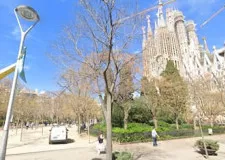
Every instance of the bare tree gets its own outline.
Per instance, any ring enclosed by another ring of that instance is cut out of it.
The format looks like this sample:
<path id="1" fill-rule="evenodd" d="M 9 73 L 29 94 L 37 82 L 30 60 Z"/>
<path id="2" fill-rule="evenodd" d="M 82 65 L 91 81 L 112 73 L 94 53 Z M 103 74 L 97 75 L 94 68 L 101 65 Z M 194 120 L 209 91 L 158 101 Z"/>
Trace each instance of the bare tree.
<path id="1" fill-rule="evenodd" d="M 131 108 L 132 105 L 133 95 L 135 91 L 134 78 L 136 71 L 136 69 L 134 69 L 134 61 L 130 61 L 128 64 L 124 64 L 126 65 L 122 68 L 121 69 L 119 76 L 118 92 L 116 95 L 116 103 L 123 109 L 124 117 L 123 122 L 124 120 L 124 129 L 127 129 L 129 112 Z M 127 55 L 127 58 L 129 58 L 130 56 L 131 55 Z M 126 59 L 125 61 L 125 63 L 127 63 Z M 123 58 L 127 59 L 125 57 Z"/>
<path id="2" fill-rule="evenodd" d="M 159 127 L 158 126 L 157 120 L 158 112 L 160 111 L 161 103 L 162 105 L 161 100 L 158 83 L 159 83 L 157 79 L 151 79 L 151 81 L 149 81 L 145 76 L 142 80 L 142 86 L 141 91 L 142 89 L 142 94 L 143 98 L 142 99 L 143 103 L 150 112 L 152 116 L 155 128 Z"/>
<path id="3" fill-rule="evenodd" d="M 10 89 L 11 81 L 9 79 L 5 79 L 1 81 L 0 86 L 0 94 L 1 92 L 0 97 L 0 119 L 3 119 L 5 117 L 6 113 L 6 109 L 8 101 L 9 93 L 10 93 Z"/>
<path id="4" fill-rule="evenodd" d="M 125 63 L 121 63 L 123 53 L 127 53 L 127 49 L 129 48 L 129 43 L 134 39 L 134 35 L 136 35 L 136 26 L 137 22 L 135 18 L 126 23 L 120 20 L 129 14 L 125 12 L 127 7 L 122 5 L 121 1 L 109 0 L 106 1 L 102 0 L 98 1 L 80 0 L 82 14 L 77 17 L 78 23 L 74 26 L 65 28 L 65 37 L 61 38 L 59 43 L 55 46 L 58 52 L 59 50 L 58 62 L 60 61 L 63 67 L 76 69 L 79 68 L 85 68 L 86 72 L 84 76 L 88 76 L 92 82 L 92 88 L 99 97 L 107 126 L 107 152 L 106 159 L 112 159 L 112 134 L 111 113 L 113 102 L 115 97 L 114 93 L 118 82 L 118 76 Z"/>
<path id="5" fill-rule="evenodd" d="M 195 102 L 198 106 L 199 111 L 202 116 L 203 119 L 208 118 L 211 126 L 213 127 L 216 117 L 220 115 L 224 115 L 224 112 L 225 110 L 223 106 L 223 96 L 220 95 L 224 94 L 217 88 L 215 88 L 215 83 L 214 83 L 209 79 L 206 78 L 202 79 L 202 78 L 200 79 L 195 81 L 192 86 L 195 92 L 195 98 L 194 96 Z"/>

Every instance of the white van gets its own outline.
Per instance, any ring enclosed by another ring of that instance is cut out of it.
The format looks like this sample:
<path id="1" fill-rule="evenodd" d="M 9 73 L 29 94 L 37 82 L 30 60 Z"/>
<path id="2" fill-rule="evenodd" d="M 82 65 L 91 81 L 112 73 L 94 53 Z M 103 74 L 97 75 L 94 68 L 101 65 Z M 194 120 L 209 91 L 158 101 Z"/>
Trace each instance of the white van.
<path id="1" fill-rule="evenodd" d="M 67 143 L 68 135 L 68 129 L 64 126 L 53 126 L 50 130 L 49 140 L 49 144 L 51 144 L 57 142 L 62 142 Z"/>

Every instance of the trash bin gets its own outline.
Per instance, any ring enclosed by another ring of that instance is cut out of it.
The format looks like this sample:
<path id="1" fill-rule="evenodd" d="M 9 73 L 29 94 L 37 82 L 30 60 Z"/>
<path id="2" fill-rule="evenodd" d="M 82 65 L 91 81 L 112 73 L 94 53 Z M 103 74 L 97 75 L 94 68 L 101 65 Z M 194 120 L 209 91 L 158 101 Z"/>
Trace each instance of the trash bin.
<path id="1" fill-rule="evenodd" d="M 208 128 L 208 134 L 211 135 L 213 134 L 213 132 L 212 128 Z"/>

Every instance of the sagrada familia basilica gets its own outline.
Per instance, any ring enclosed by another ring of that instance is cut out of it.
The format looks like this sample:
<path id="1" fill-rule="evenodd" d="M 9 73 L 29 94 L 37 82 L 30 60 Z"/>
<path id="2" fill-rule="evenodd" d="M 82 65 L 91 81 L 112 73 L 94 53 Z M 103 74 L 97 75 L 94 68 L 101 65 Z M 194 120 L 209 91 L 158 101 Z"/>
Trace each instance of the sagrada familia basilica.
<path id="1" fill-rule="evenodd" d="M 161 2 L 158 9 L 157 19 L 155 22 L 155 26 L 153 31 L 151 24 L 150 16 L 147 16 L 147 27 L 142 27 L 143 33 L 143 75 L 149 79 L 160 76 L 160 75 L 165 68 L 168 60 L 172 60 L 179 71 L 181 76 L 186 80 L 192 80 L 200 77 L 204 77 L 209 76 L 214 82 L 217 78 L 221 78 L 225 73 L 225 58 L 224 54 L 225 48 L 217 49 L 213 46 L 213 51 L 211 54 L 208 48 L 207 43 L 205 38 L 203 38 L 203 45 L 200 44 L 198 36 L 196 32 L 196 27 L 195 23 L 191 20 L 185 20 L 183 13 L 181 11 L 169 8 L 166 9 L 166 13 L 164 16 L 163 10 L 163 6 Z"/>

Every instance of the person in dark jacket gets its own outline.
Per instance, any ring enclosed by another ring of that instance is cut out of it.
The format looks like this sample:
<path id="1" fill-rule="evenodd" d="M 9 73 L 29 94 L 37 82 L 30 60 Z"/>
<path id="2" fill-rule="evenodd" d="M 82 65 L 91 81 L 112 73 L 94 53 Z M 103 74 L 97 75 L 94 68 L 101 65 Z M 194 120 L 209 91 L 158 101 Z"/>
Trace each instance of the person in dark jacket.
<path id="1" fill-rule="evenodd" d="M 96 146 L 98 154 L 102 153 L 100 152 L 105 152 L 105 146 L 103 142 L 104 142 L 104 137 L 102 132 L 101 132 L 98 137 L 98 139 L 97 148 Z"/>

